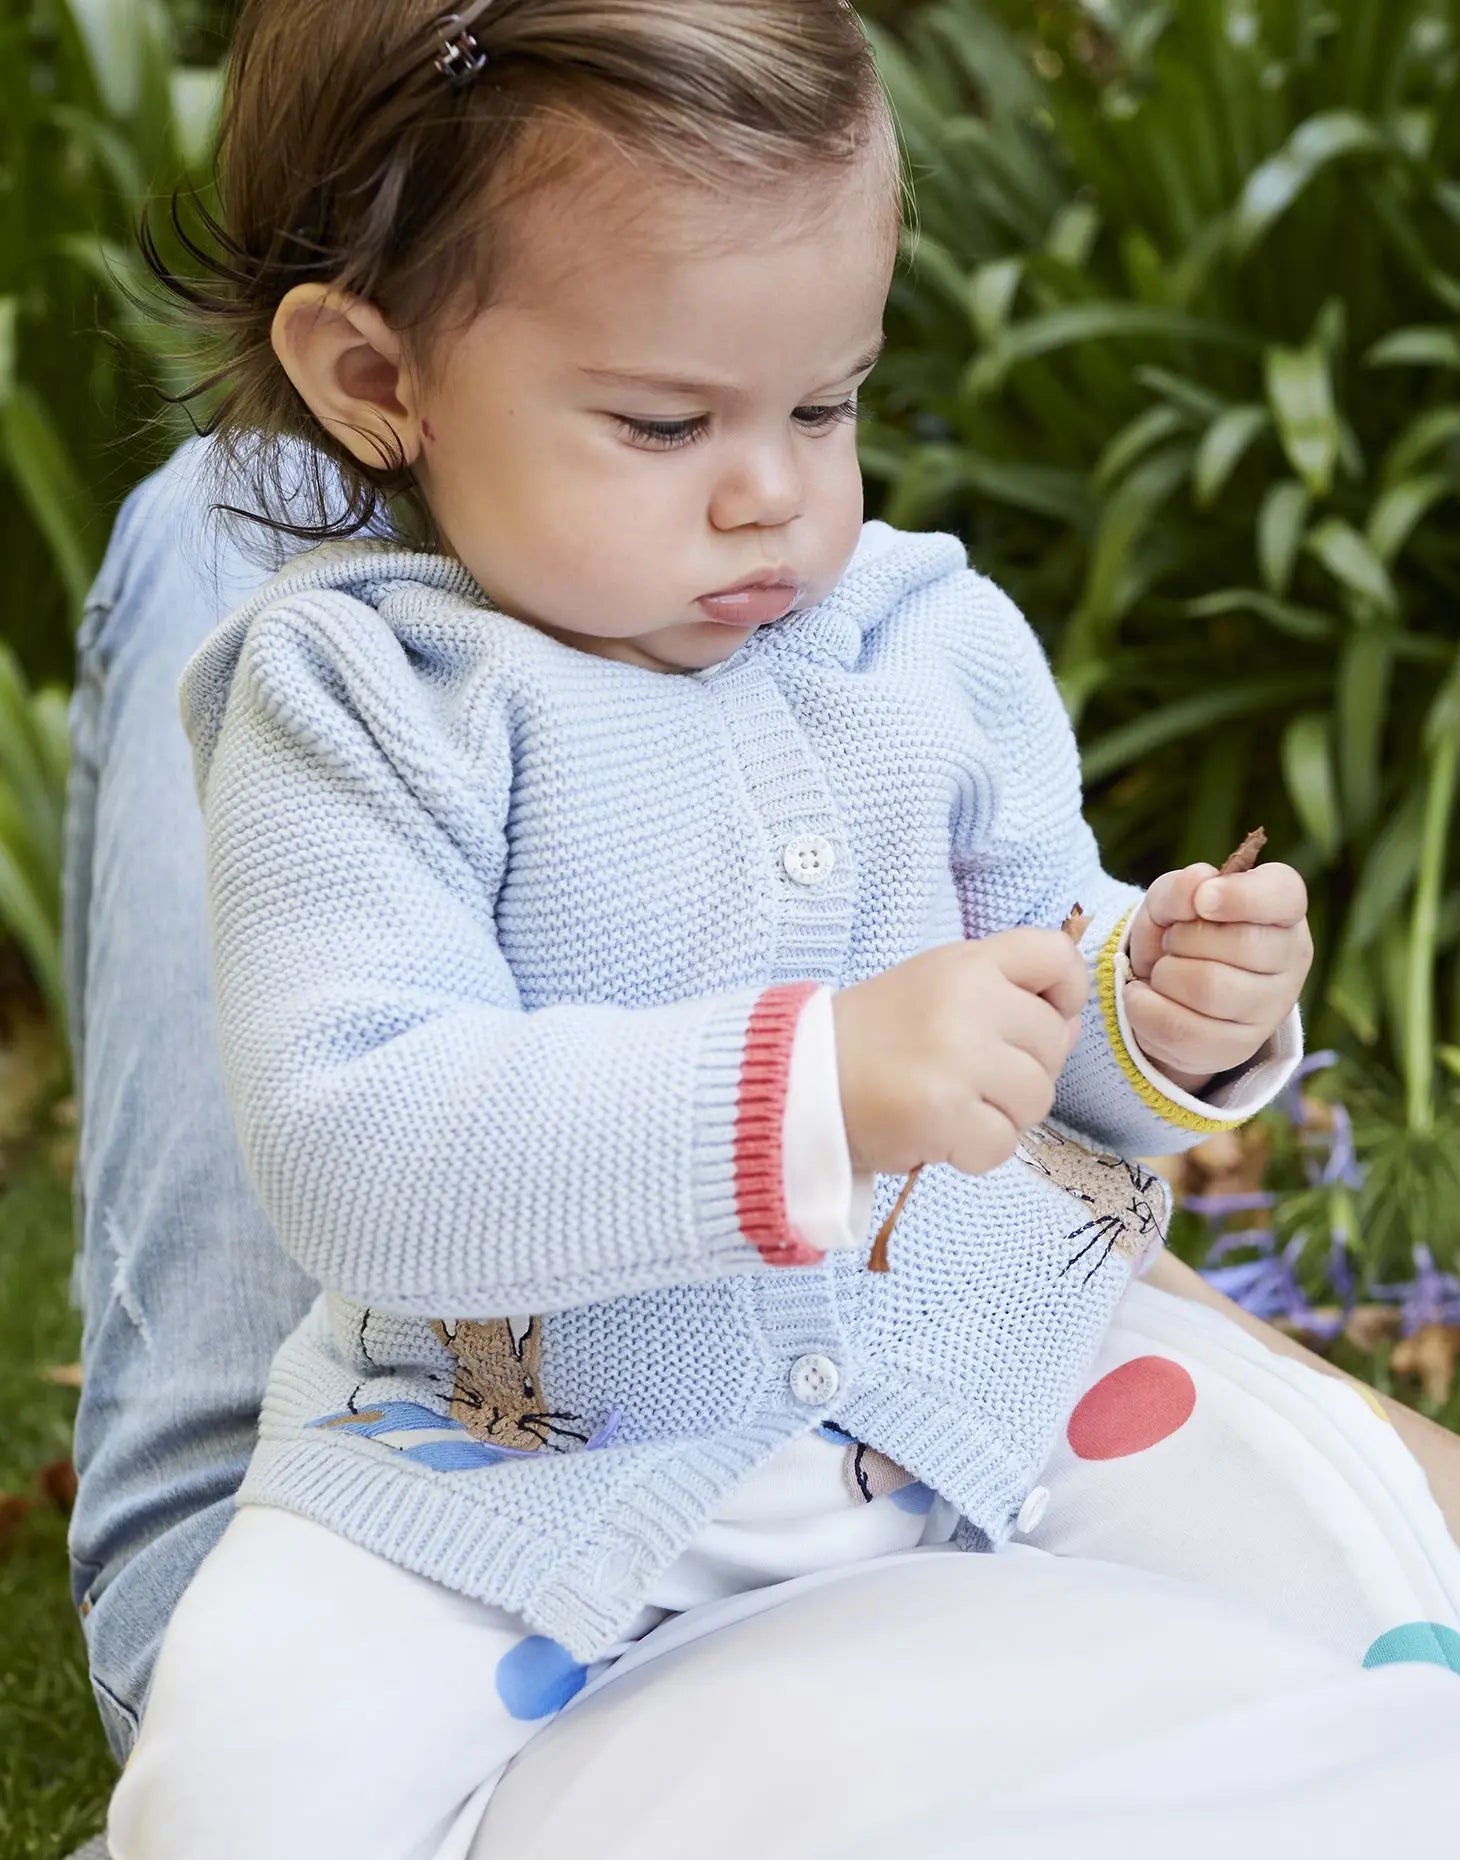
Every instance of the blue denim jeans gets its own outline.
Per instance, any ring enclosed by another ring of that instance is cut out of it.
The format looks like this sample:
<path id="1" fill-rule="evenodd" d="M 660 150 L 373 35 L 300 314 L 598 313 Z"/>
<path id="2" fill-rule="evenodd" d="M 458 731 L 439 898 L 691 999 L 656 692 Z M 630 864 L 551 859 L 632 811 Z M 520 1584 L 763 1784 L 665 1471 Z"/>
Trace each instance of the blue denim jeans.
<path id="1" fill-rule="evenodd" d="M 73 1598 L 81 1616 L 96 1699 L 113 1752 L 123 1760 L 135 1736 L 162 1635 L 180 1594 L 227 1524 L 251 1450 L 271 1356 L 311 1304 L 315 1289 L 275 1241 L 248 1183 L 225 1099 L 215 1044 L 207 947 L 200 819 L 176 692 L 182 665 L 218 619 L 264 579 L 273 564 L 252 560 L 210 518 L 210 496 L 199 475 L 210 441 L 191 441 L 129 497 L 119 516 L 79 634 L 65 850 L 65 956 L 81 1127 L 74 1187 L 78 1242 L 71 1297 L 83 1314 L 84 1381 L 74 1438 L 79 1487 L 70 1533 Z"/>

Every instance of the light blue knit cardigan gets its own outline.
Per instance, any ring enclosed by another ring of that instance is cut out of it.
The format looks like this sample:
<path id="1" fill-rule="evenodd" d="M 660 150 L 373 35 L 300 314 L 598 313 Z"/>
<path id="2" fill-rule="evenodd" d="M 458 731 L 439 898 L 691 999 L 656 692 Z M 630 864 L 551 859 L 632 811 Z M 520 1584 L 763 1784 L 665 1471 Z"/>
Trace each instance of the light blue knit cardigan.
<path id="1" fill-rule="evenodd" d="M 513 1610 L 586 1661 L 609 1645 L 718 1501 L 783 1442 L 828 1418 L 944 1494 L 990 1542 L 1006 1538 L 1130 1275 L 1126 1254 L 1068 1272 L 1086 1212 L 1023 1161 L 976 1178 L 931 1168 L 903 1215 L 887 1277 L 851 1254 L 798 1266 L 779 1191 L 785 1070 L 804 983 L 849 985 L 936 943 L 1022 924 L 1058 925 L 1077 899 L 1092 916 L 1086 952 L 1104 963 L 1138 894 L 1106 878 L 1081 813 L 1076 747 L 1041 649 L 1017 611 L 946 535 L 905 535 L 874 523 L 838 589 L 819 607 L 756 634 L 722 667 L 675 677 L 582 653 L 494 610 L 461 564 L 379 543 L 336 544 L 298 558 L 216 629 L 187 667 L 180 692 L 205 816 L 221 1045 L 231 1100 L 251 1176 L 280 1240 L 325 1289 L 276 1359 L 242 1499 L 294 1509 L 422 1575 Z M 1058 1116 L 1127 1155 L 1182 1148 L 1204 1126 L 1133 1067 L 1103 985 L 1059 1092 Z M 538 1316 L 501 1329 L 521 1355 L 521 1402 L 510 1414 L 458 1364 L 461 1319 Z M 802 837 L 824 841 L 809 884 L 787 872 L 784 849 Z M 879 1182 L 877 1221 L 900 1184 Z"/>

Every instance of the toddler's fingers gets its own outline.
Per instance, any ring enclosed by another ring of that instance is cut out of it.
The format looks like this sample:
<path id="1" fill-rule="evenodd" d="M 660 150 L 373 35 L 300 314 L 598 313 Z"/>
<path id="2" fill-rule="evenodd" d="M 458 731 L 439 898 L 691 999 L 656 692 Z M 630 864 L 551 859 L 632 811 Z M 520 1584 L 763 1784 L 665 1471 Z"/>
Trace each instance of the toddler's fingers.
<path id="1" fill-rule="evenodd" d="M 1283 975 L 1303 966 L 1305 947 L 1294 929 L 1246 922 L 1225 924 L 1199 920 L 1175 924 L 1163 933 L 1162 951 L 1169 955 L 1212 962 L 1262 975 Z"/>
<path id="2" fill-rule="evenodd" d="M 1018 1128 L 996 1108 L 985 1103 L 976 1105 L 964 1118 L 956 1140 L 949 1148 L 946 1160 L 953 1167 L 966 1174 L 979 1174 L 1000 1166 L 1014 1155 L 1021 1134 Z"/>
<path id="3" fill-rule="evenodd" d="M 1303 922 L 1308 906 L 1307 888 L 1300 874 L 1289 865 L 1273 864 L 1260 866 L 1248 873 L 1210 879 L 1196 890 L 1194 914 L 1208 921 L 1232 923 L 1238 922 L 1291 927 Z"/>
<path id="4" fill-rule="evenodd" d="M 1145 913 L 1152 924 L 1164 929 L 1177 922 L 1193 920 L 1199 915 L 1195 902 L 1196 894 L 1204 882 L 1214 878 L 1217 868 L 1210 864 L 1200 863 L 1162 875 L 1150 888 L 1145 897 Z"/>
<path id="5" fill-rule="evenodd" d="M 1160 996 L 1183 1005 L 1206 1018 L 1256 1028 L 1277 1015 L 1277 987 L 1271 977 L 1212 961 L 1166 955 L 1156 962 L 1149 982 Z"/>
<path id="6" fill-rule="evenodd" d="M 1018 1132 L 1031 1128 L 1047 1116 L 1053 1104 L 1054 1084 L 1050 1075 L 1040 1063 L 1021 1048 L 1010 1046 L 1003 1050 L 995 1074 L 981 1089 L 984 1102 L 1000 1113 Z"/>
<path id="7" fill-rule="evenodd" d="M 984 948 L 995 957 L 1004 976 L 1017 986 L 1043 998 L 1063 1017 L 1069 1018 L 1081 1012 L 1089 993 L 1090 977 L 1081 954 L 1070 938 L 1058 931 L 1023 927 L 985 939 Z"/>
<path id="8" fill-rule="evenodd" d="M 1072 1049 L 1071 1021 L 1062 1016 L 1045 998 L 1022 991 L 1009 990 L 999 1017 L 999 1031 L 1008 1043 L 1033 1057 L 1052 1079 L 1059 1075 Z"/>
<path id="9" fill-rule="evenodd" d="M 1245 1064 L 1261 1046 L 1266 1036 L 1260 1028 L 1213 1020 L 1156 992 L 1150 985 L 1133 980 L 1125 986 L 1124 1003 L 1132 1035 L 1144 1054 L 1157 1065 L 1174 1072 L 1215 1074 Z"/>

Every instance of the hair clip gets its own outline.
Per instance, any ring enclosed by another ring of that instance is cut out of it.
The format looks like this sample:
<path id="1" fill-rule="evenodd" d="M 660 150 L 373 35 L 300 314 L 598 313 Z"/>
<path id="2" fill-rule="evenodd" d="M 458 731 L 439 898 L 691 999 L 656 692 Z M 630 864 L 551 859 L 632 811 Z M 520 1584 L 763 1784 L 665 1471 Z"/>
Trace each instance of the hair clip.
<path id="1" fill-rule="evenodd" d="M 437 21 L 437 25 L 443 35 L 443 48 L 433 61 L 435 69 L 455 87 L 460 88 L 472 83 L 487 67 L 489 60 L 472 30 L 464 25 L 459 15 L 450 14 Z"/>

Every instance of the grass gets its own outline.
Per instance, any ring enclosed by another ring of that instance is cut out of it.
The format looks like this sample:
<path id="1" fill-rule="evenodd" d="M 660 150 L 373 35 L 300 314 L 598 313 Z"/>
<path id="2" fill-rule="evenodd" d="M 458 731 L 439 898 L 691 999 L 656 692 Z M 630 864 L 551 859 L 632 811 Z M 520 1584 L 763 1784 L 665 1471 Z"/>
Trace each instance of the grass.
<path id="1" fill-rule="evenodd" d="M 8 1547 L 0 1551 L 0 1860 L 60 1860 L 101 1828 L 115 1771 L 90 1694 L 82 1636 L 69 1598 L 65 1516 L 52 1505 L 38 1503 L 25 1515 Z M 32 1133 L 0 1160 L 0 1393 L 8 1422 L 0 1443 L 0 1493 L 33 1496 L 36 1470 L 70 1454 L 77 1393 L 44 1378 L 44 1368 L 78 1360 L 81 1320 L 66 1301 L 72 1244 L 68 1156 L 53 1134 Z"/>

